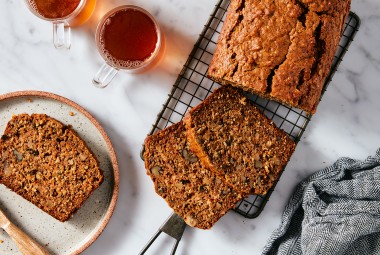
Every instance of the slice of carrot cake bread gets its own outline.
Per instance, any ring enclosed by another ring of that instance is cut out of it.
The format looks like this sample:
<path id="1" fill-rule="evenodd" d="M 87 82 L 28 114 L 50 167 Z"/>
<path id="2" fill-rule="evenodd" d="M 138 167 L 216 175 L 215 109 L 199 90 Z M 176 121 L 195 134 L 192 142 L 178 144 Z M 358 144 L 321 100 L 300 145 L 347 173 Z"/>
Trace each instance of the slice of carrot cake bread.
<path id="1" fill-rule="evenodd" d="M 0 145 L 1 158 L 0 163 L 0 182 L 50 215 L 63 222 L 69 219 L 83 204 L 90 195 L 103 182 L 103 176 L 96 158 L 84 142 L 70 126 L 66 126 L 60 122 L 44 114 L 21 114 L 13 116 L 7 125 L 4 134 L 1 138 Z"/>
<path id="2" fill-rule="evenodd" d="M 252 103 L 241 90 L 228 86 L 222 86 L 200 104 L 189 111 L 184 119 L 187 131 L 186 132 L 191 148 L 205 166 L 239 190 L 243 196 L 250 194 L 265 194 L 273 185 L 285 167 L 295 148 L 295 142 L 289 138 L 285 132 L 279 128 L 259 110 Z"/>
<path id="3" fill-rule="evenodd" d="M 185 133 L 186 129 L 182 121 L 152 135 L 147 137 L 145 141 L 144 160 L 147 173 L 153 180 L 156 192 L 165 199 L 169 206 L 191 226 L 203 229 L 209 229 L 230 209 L 234 207 L 238 201 L 242 198 L 237 191 L 225 183 L 212 172 L 201 166 L 199 160 L 191 151 Z"/>

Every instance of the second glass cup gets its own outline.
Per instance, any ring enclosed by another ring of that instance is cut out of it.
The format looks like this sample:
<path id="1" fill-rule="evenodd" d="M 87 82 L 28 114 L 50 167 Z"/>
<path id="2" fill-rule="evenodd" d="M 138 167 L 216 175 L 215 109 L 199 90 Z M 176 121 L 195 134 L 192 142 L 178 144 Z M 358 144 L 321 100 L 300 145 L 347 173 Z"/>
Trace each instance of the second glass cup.
<path id="1" fill-rule="evenodd" d="M 77 26 L 87 21 L 92 14 L 95 8 L 96 0 L 73 0 L 69 1 L 55 0 L 45 1 L 47 0 L 25 0 L 25 1 L 31 12 L 40 18 L 49 21 L 53 23 L 53 42 L 55 47 L 59 49 L 69 49 L 71 46 L 71 32 L 70 26 Z"/>
<path id="2" fill-rule="evenodd" d="M 139 73 L 144 72 L 155 66 L 161 57 L 163 49 L 163 36 L 159 27 L 153 16 L 141 7 L 130 5 L 125 5 L 116 8 L 108 12 L 100 21 L 98 25 L 95 37 L 98 50 L 105 62 L 96 74 L 93 80 L 93 84 L 97 87 L 102 88 L 106 87 L 112 80 L 119 70 L 123 70 L 132 73 Z"/>

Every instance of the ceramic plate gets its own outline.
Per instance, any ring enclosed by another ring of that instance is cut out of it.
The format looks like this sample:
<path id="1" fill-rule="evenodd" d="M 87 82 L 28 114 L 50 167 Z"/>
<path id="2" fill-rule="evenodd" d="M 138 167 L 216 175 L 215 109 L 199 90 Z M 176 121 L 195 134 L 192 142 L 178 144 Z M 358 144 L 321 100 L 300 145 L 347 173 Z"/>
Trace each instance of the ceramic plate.
<path id="1" fill-rule="evenodd" d="M 0 96 L 0 135 L 4 132 L 6 125 L 13 115 L 23 113 L 44 113 L 58 120 L 67 125 L 71 124 L 80 136 L 96 155 L 104 174 L 104 181 L 101 185 L 69 221 L 62 223 L 47 214 L 29 202 L 0 184 L 0 207 L 11 220 L 40 244 L 46 247 L 49 252 L 58 255 L 69 255 L 78 254 L 88 247 L 101 233 L 107 224 L 115 208 L 119 187 L 119 174 L 116 156 L 110 140 L 101 126 L 87 111 L 72 101 L 57 95 L 45 92 L 35 91 L 21 91 Z M 21 254 L 13 242 L 4 231 L 0 229 L 0 254 Z"/>

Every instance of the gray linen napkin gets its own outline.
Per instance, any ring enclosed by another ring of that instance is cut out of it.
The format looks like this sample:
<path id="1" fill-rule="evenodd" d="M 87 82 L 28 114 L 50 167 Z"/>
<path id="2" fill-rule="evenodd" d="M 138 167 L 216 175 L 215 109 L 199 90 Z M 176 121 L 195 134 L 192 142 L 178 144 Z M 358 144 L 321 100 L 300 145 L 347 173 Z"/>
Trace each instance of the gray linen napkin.
<path id="1" fill-rule="evenodd" d="M 286 255 L 334 255 L 357 254 L 363 255 L 380 254 L 380 149 L 378 149 L 375 156 L 370 156 L 364 162 L 348 158 L 341 158 L 331 166 L 312 175 L 300 183 L 285 209 L 282 216 L 282 222 L 279 228 L 273 233 L 263 251 L 263 255 L 275 254 Z"/>

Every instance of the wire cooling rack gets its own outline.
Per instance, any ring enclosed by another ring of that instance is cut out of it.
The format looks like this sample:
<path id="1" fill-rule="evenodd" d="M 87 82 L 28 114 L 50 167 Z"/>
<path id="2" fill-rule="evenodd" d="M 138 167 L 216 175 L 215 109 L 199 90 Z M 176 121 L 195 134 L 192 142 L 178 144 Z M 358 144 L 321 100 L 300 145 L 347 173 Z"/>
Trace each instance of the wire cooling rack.
<path id="1" fill-rule="evenodd" d="M 216 47 L 216 43 L 222 27 L 230 1 L 228 0 L 220 0 L 216 6 L 208 21 L 198 39 L 175 83 L 171 92 L 167 100 L 158 116 L 150 134 L 154 133 L 182 120 L 187 111 L 200 103 L 219 86 L 221 85 L 206 77 L 206 73 Z M 285 131 L 295 142 L 299 141 L 312 116 L 299 109 L 289 107 L 273 101 L 261 98 L 255 95 L 248 94 L 248 96 L 277 126 Z M 331 71 L 324 86 L 322 95 L 326 91 L 327 87 L 344 56 L 360 25 L 360 18 L 354 13 L 350 12 L 349 16 L 347 19 L 342 37 L 332 65 Z M 269 198 L 274 188 L 274 187 L 265 195 L 252 195 L 240 201 L 236 206 L 235 211 L 247 218 L 255 218 L 260 214 Z"/>

